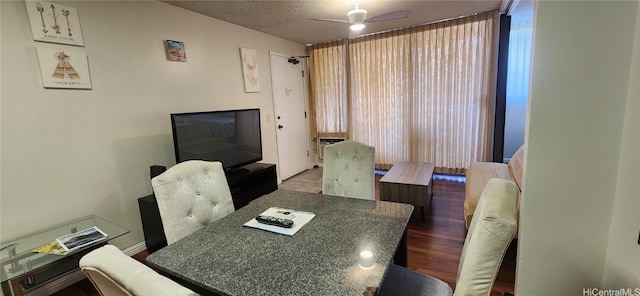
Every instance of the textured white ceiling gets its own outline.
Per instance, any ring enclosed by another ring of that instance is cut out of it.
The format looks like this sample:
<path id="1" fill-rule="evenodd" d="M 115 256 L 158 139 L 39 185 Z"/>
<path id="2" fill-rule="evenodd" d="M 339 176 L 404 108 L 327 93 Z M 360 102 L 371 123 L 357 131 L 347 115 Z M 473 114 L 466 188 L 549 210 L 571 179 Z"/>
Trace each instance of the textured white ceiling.
<path id="1" fill-rule="evenodd" d="M 332 19 L 347 20 L 347 12 L 355 7 L 351 0 L 279 0 L 275 1 L 265 0 L 258 1 L 252 0 L 162 0 L 164 2 L 228 22 L 302 44 L 312 44 L 341 39 L 350 37 L 350 31 L 346 23 L 323 22 L 310 19 Z M 480 12 L 503 9 L 508 0 L 448 0 L 444 1 L 428 0 L 360 0 L 360 8 L 367 10 L 367 18 L 393 11 L 402 10 L 412 10 L 413 14 L 405 19 L 368 24 L 359 34 L 366 34 L 428 23 L 440 20 L 469 15 Z"/>

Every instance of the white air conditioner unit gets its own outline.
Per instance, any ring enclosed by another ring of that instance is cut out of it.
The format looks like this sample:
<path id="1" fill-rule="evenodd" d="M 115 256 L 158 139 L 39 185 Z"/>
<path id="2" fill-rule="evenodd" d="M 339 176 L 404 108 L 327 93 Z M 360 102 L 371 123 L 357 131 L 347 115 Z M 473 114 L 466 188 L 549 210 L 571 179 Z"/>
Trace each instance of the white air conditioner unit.
<path id="1" fill-rule="evenodd" d="M 333 137 L 319 137 L 317 141 L 317 154 L 319 159 L 323 159 L 324 147 L 324 146 L 344 141 L 346 140 L 345 138 Z"/>

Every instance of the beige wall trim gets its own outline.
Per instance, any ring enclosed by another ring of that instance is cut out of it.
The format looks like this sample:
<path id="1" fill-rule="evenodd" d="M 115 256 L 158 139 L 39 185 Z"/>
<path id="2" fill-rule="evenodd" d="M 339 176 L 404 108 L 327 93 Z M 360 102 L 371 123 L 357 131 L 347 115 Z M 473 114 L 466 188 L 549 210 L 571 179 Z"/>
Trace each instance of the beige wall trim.
<path id="1" fill-rule="evenodd" d="M 123 249 L 123 252 L 129 256 L 132 256 L 146 250 L 147 249 L 146 245 L 144 241 L 141 241 L 127 248 Z"/>

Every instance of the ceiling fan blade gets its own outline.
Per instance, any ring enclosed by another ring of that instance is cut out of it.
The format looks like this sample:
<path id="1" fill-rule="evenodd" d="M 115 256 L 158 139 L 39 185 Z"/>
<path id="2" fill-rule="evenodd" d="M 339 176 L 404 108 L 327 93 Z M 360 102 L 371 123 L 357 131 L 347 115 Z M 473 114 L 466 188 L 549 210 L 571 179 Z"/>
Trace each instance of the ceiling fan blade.
<path id="1" fill-rule="evenodd" d="M 328 19 L 318 19 L 312 18 L 314 19 L 309 19 L 311 20 L 318 21 L 331 22 L 344 23 L 348 23 L 348 21 L 344 20 Z"/>
<path id="2" fill-rule="evenodd" d="M 382 14 L 365 19 L 365 23 L 369 23 L 387 21 L 401 19 L 406 18 L 412 15 L 412 11 L 410 10 L 402 10 L 398 11 L 394 11 Z"/>

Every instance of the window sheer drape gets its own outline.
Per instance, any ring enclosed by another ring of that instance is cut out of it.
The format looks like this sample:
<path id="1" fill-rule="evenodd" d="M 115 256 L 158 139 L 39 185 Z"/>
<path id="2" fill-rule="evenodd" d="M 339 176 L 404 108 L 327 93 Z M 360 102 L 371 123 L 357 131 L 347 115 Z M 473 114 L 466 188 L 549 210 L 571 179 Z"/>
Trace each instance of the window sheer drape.
<path id="1" fill-rule="evenodd" d="M 358 38 L 342 44 L 341 54 L 347 57 L 344 66 L 335 66 L 336 58 L 326 58 L 326 45 L 309 47 L 312 71 L 314 66 L 328 68 L 327 64 L 340 68 L 348 73 L 347 82 L 334 80 L 338 75 L 323 76 L 324 87 L 335 90 L 340 89 L 348 94 L 340 108 L 347 107 L 348 127 L 340 126 L 340 132 L 348 133 L 349 138 L 376 147 L 376 168 L 390 168 L 396 161 L 411 161 L 434 162 L 439 172 L 452 173 L 462 173 L 471 162 L 488 160 L 490 154 L 496 79 L 497 27 L 498 13 L 493 12 L 429 25 Z M 337 101 L 326 96 L 314 83 L 318 76 L 312 76 L 312 104 L 316 109 L 318 134 L 335 131 L 326 128 L 333 119 L 325 115 L 345 112 L 334 106 L 321 112 L 318 111 L 329 106 L 324 101 Z"/>
<path id="2" fill-rule="evenodd" d="M 311 123 L 315 122 L 311 128 L 311 134 L 315 137 L 321 136 L 330 137 L 348 137 L 348 131 L 347 68 L 347 46 L 345 41 L 336 41 L 314 46 L 314 49 L 309 51 L 310 71 L 311 101 Z"/>

